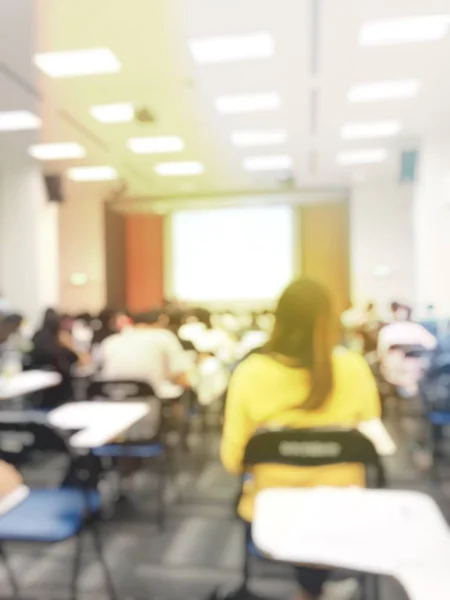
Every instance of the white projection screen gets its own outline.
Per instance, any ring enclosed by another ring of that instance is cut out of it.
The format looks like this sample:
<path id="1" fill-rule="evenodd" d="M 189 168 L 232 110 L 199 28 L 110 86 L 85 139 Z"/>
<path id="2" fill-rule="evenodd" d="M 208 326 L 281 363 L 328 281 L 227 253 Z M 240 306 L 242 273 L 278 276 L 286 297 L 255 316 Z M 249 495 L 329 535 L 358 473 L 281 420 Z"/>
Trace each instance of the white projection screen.
<path id="1" fill-rule="evenodd" d="M 292 207 L 281 205 L 268 207 L 226 208 L 175 212 L 172 217 L 171 238 L 172 286 L 174 295 L 177 299 L 193 302 L 226 302 L 255 300 L 262 301 L 274 301 L 285 286 L 293 278 L 293 212 Z"/>

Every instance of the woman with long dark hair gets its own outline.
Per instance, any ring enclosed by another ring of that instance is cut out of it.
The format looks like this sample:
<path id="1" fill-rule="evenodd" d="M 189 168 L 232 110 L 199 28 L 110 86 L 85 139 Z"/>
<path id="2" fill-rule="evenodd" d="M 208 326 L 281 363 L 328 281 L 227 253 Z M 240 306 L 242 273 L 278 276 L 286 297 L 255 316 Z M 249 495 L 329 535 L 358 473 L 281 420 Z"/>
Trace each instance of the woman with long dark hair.
<path id="1" fill-rule="evenodd" d="M 32 339 L 33 346 L 28 358 L 29 368 L 36 369 L 50 369 L 59 373 L 62 379 L 59 385 L 43 391 L 40 408 L 53 408 L 69 401 L 72 397 L 72 380 L 71 369 L 76 364 L 88 364 L 89 356 L 75 351 L 72 344 L 70 333 L 63 330 L 60 316 L 54 309 L 47 309 L 41 326 Z"/>
<path id="2" fill-rule="evenodd" d="M 301 278 L 289 285 L 280 298 L 275 314 L 275 324 L 272 336 L 262 352 L 251 355 L 237 368 L 231 380 L 227 400 L 221 455 L 224 466 L 232 473 L 241 473 L 245 447 L 257 430 L 269 427 L 310 428 L 324 426 L 356 426 L 359 422 L 380 417 L 380 404 L 375 382 L 368 366 L 362 357 L 342 349 L 334 349 L 338 334 L 338 324 L 333 311 L 330 297 L 324 288 L 312 280 Z M 298 487 L 364 485 L 363 467 L 338 465 L 325 467 L 303 468 L 275 465 L 266 465 L 254 469 L 239 506 L 239 514 L 246 522 L 251 522 L 253 513 L 253 497 L 258 489 L 270 487 Z M 298 599 L 309 600 L 318 598 L 329 573 L 325 569 L 301 568 L 296 569 L 298 583 L 301 588 Z"/>

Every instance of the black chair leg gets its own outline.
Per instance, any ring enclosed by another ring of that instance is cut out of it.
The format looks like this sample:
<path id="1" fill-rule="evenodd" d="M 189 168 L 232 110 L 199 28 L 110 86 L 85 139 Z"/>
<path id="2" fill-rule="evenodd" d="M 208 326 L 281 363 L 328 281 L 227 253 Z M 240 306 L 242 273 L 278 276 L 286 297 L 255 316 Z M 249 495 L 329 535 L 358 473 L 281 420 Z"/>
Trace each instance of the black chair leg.
<path id="1" fill-rule="evenodd" d="M 243 580 L 241 590 L 245 591 L 248 587 L 250 576 L 250 559 L 251 559 L 248 548 L 251 534 L 250 531 L 250 527 L 246 524 L 244 531 L 244 557 L 243 570 L 242 572 L 243 576 Z"/>
<path id="2" fill-rule="evenodd" d="M 164 530 L 165 520 L 165 494 L 166 486 L 167 464 L 167 459 L 159 461 L 158 478 L 158 493 L 157 504 L 158 502 L 157 511 L 157 522 L 159 530 L 162 531 Z"/>
<path id="3" fill-rule="evenodd" d="M 91 524 L 92 535 L 97 556 L 102 568 L 105 582 L 105 586 L 108 596 L 110 600 L 117 600 L 117 597 L 113 582 L 110 571 L 106 563 L 103 551 L 102 543 L 100 534 L 98 528 L 96 524 Z"/>
<path id="4" fill-rule="evenodd" d="M 9 563 L 8 558 L 5 552 L 4 546 L 0 543 L 0 558 L 4 566 L 5 572 L 6 572 L 9 583 L 14 595 L 14 598 L 19 598 L 19 587 L 14 573 L 10 564 Z"/>
<path id="5" fill-rule="evenodd" d="M 75 538 L 75 551 L 73 563 L 72 576 L 71 581 L 70 594 L 71 600 L 77 600 L 78 592 L 78 581 L 80 570 L 81 561 L 82 545 L 82 532 L 80 531 Z"/>

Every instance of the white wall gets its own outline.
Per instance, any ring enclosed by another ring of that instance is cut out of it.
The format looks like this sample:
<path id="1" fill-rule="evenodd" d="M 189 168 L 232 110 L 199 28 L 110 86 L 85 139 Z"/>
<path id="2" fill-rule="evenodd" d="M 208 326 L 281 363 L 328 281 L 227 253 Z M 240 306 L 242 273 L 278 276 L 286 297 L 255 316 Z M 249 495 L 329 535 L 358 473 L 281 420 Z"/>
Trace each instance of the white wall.
<path id="1" fill-rule="evenodd" d="M 435 305 L 438 314 L 448 317 L 450 313 L 450 279 L 449 272 L 450 250 L 450 145 L 449 141 L 425 140 L 421 148 L 419 167 L 419 178 L 415 193 L 414 206 L 415 211 L 416 265 L 416 294 L 417 302 L 422 306 L 431 303 Z"/>
<path id="2" fill-rule="evenodd" d="M 61 309 L 70 313 L 75 313 L 83 311 L 97 312 L 103 308 L 106 300 L 104 210 L 102 196 L 85 188 L 82 184 L 69 187 L 66 198 L 60 209 L 59 222 L 59 234 L 61 239 L 60 250 L 60 277 Z M 87 284 L 78 288 L 70 282 L 71 275 L 75 273 L 83 273 L 87 275 Z"/>
<path id="3" fill-rule="evenodd" d="M 414 303 L 415 298 L 414 277 L 414 244 L 413 209 L 413 186 L 406 184 L 366 182 L 354 186 L 352 190 L 350 205 L 350 251 L 352 299 L 355 304 L 361 304 L 373 300 L 384 310 L 387 304 L 393 300 Z M 385 266 L 390 272 L 384 276 L 380 274 Z"/>
<path id="4" fill-rule="evenodd" d="M 15 309 L 27 316 L 34 324 L 40 317 L 43 310 L 50 306 L 57 306 L 59 302 L 58 267 L 58 206 L 48 202 L 44 181 L 40 169 L 30 165 L 11 166 L 0 172 L 0 288 Z"/>

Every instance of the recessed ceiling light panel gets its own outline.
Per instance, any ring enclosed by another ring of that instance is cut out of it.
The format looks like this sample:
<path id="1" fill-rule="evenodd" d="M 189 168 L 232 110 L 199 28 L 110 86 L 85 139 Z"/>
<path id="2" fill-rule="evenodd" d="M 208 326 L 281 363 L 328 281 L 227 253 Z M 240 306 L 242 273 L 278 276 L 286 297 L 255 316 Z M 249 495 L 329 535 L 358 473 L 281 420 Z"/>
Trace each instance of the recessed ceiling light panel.
<path id="1" fill-rule="evenodd" d="M 117 179 L 117 172 L 113 167 L 107 166 L 90 166 L 86 167 L 76 167 L 69 169 L 67 173 L 70 180 L 82 182 L 95 181 L 104 181 Z"/>
<path id="2" fill-rule="evenodd" d="M 349 151 L 343 151 L 337 154 L 336 161 L 339 165 L 347 166 L 345 165 L 366 164 L 383 162 L 387 157 L 387 150 L 383 148 L 372 148 L 374 149 L 369 149 Z"/>
<path id="3" fill-rule="evenodd" d="M 7 112 L 0 112 L 0 132 L 30 130 L 34 130 L 41 127 L 42 123 L 41 119 L 28 111 L 9 111 Z"/>
<path id="4" fill-rule="evenodd" d="M 33 157 L 40 160 L 51 160 L 74 159 L 86 156 L 86 150 L 80 145 L 76 143 L 55 143 L 53 144 L 47 144 L 33 145 L 28 149 L 28 153 Z"/>
<path id="5" fill-rule="evenodd" d="M 363 102 L 370 102 L 405 99 L 413 97 L 418 94 L 421 84 L 419 80 L 415 79 L 404 79 L 400 80 L 392 80 L 371 82 L 353 85 L 350 89 L 347 96 L 349 101 L 354 103 Z"/>
<path id="6" fill-rule="evenodd" d="M 450 23 L 450 15 L 446 14 L 438 15 L 423 15 L 392 19 L 374 21 L 365 23 L 360 30 L 359 35 L 359 43 L 363 46 L 372 46 L 397 45 L 431 41 L 442 39 L 447 35 Z"/>
<path id="7" fill-rule="evenodd" d="M 91 49 L 56 52 L 45 53 L 35 55 L 33 60 L 36 66 L 49 76 L 54 78 L 65 77 L 71 77 L 109 73 L 114 73 L 121 70 L 121 65 L 117 58 L 109 49 L 102 48 Z"/>
<path id="8" fill-rule="evenodd" d="M 134 106 L 130 103 L 120 103 L 116 104 L 100 105 L 91 107 L 89 111 L 92 117 L 103 123 L 112 123 L 129 122 L 133 120 L 134 116 Z"/>
<path id="9" fill-rule="evenodd" d="M 195 40 L 189 41 L 189 47 L 192 55 L 195 60 L 200 63 L 213 63 L 228 62 L 252 59 L 268 58 L 274 54 L 275 48 L 273 37 L 268 32 L 263 32 L 242 36 L 225 36 Z"/>
<path id="10" fill-rule="evenodd" d="M 341 137 L 344 139 L 358 139 L 384 137 L 391 137 L 399 134 L 401 127 L 399 121 L 380 121 L 378 122 L 356 123 L 349 123 L 344 125 L 341 129 Z"/>

